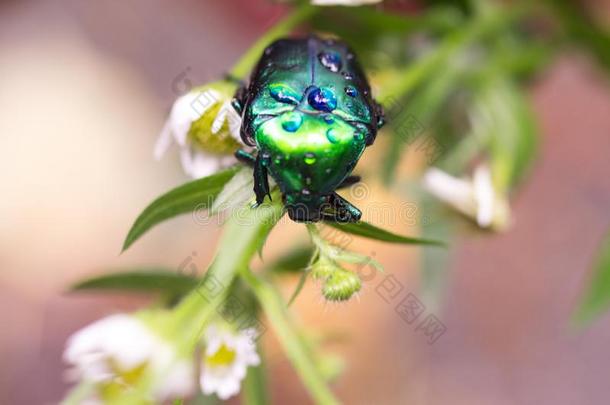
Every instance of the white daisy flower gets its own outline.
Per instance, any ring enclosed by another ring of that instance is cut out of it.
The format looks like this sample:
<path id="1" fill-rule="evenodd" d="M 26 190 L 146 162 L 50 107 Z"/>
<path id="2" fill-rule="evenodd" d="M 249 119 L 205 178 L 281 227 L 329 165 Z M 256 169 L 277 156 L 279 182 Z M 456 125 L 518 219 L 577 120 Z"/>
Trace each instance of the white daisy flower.
<path id="1" fill-rule="evenodd" d="M 252 339 L 254 329 L 249 329 L 238 332 L 231 332 L 227 330 L 221 330 L 214 326 L 207 328 L 205 336 L 206 345 L 204 358 L 202 362 L 200 381 L 201 388 L 204 394 L 208 395 L 215 393 L 220 399 L 225 400 L 239 393 L 241 381 L 245 378 L 248 366 L 255 366 L 260 364 L 260 359 L 256 351 L 256 346 Z"/>
<path id="2" fill-rule="evenodd" d="M 73 368 L 67 372 L 68 379 L 74 381 L 83 381 L 95 384 L 98 389 L 95 398 L 90 398 L 91 403 L 100 402 L 104 395 L 104 389 L 113 386 L 122 389 L 132 386 L 143 373 L 147 370 L 160 377 L 153 394 L 155 400 L 162 401 L 191 395 L 195 390 L 195 381 L 194 368 L 191 362 L 177 358 L 172 347 L 157 336 L 143 323 L 135 317 L 124 314 L 117 314 L 99 320 L 78 331 L 69 338 L 63 358 Z"/>
<path id="3" fill-rule="evenodd" d="M 312 5 L 325 6 L 357 6 L 375 4 L 379 3 L 384 0 L 311 0 Z"/>
<path id="4" fill-rule="evenodd" d="M 475 220 L 478 226 L 482 228 L 491 228 L 495 230 L 503 230 L 508 227 L 510 220 L 510 211 L 508 202 L 504 196 L 495 191 L 492 181 L 491 173 L 487 165 L 480 165 L 475 169 L 471 180 L 456 178 L 436 168 L 428 169 L 423 178 L 424 187 L 433 195 L 463 214 Z"/>
<path id="5" fill-rule="evenodd" d="M 234 153 L 241 145 L 240 131 L 241 119 L 230 103 L 236 86 L 229 83 L 220 81 L 194 90 L 176 100 L 154 148 L 154 156 L 158 161 L 165 154 L 174 141 L 180 149 L 180 157 L 184 172 L 193 178 L 201 178 L 212 174 L 235 163 Z"/>

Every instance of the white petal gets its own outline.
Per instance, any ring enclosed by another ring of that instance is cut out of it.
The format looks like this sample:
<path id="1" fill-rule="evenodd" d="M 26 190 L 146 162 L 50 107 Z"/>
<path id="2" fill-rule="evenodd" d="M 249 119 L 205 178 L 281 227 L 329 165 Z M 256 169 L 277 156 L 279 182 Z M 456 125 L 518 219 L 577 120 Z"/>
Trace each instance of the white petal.
<path id="1" fill-rule="evenodd" d="M 155 396 L 160 402 L 174 398 L 181 397 L 186 397 L 192 395 L 195 391 L 195 372 L 193 364 L 187 361 L 178 361 L 169 365 L 165 364 L 163 372 L 160 376 L 160 383 L 157 384 L 155 390 Z"/>
<path id="2" fill-rule="evenodd" d="M 233 378 L 229 378 L 222 381 L 219 387 L 217 387 L 217 394 L 220 399 L 225 400 L 239 393 L 240 389 L 240 380 L 238 380 Z"/>
<path id="3" fill-rule="evenodd" d="M 224 124 L 226 118 L 228 113 L 228 110 L 224 103 L 222 106 L 219 110 L 217 115 L 214 120 L 212 124 L 211 129 L 212 134 L 214 134 L 218 133 Z"/>
<path id="4" fill-rule="evenodd" d="M 201 92 L 191 92 L 177 99 L 172 108 L 169 119 L 172 133 L 177 143 L 181 146 L 186 146 L 188 133 L 193 122 L 197 120 L 216 103 L 220 100 L 220 94 L 213 90 L 209 89 Z"/>
<path id="5" fill-rule="evenodd" d="M 205 332 L 206 340 L 206 356 L 214 355 L 222 344 L 235 351 L 235 357 L 231 365 L 220 367 L 216 366 L 212 367 L 203 360 L 202 371 L 200 378 L 200 385 L 203 392 L 209 394 L 214 392 L 222 399 L 226 399 L 238 393 L 240 389 L 241 382 L 246 376 L 248 366 L 261 363 L 256 351 L 256 347 L 250 338 L 250 336 L 243 331 L 235 334 L 228 331 L 220 330 L 214 328 L 210 328 Z"/>
<path id="6" fill-rule="evenodd" d="M 192 165 L 191 170 L 191 176 L 194 178 L 200 178 L 205 177 L 211 175 L 215 173 L 221 169 L 220 158 L 216 155 L 210 154 L 200 151 L 195 151 L 193 155 Z"/>
<path id="7" fill-rule="evenodd" d="M 427 170 L 423 178 L 423 185 L 429 192 L 444 202 L 452 206 L 467 215 L 474 217 L 475 213 L 473 194 L 473 189 L 471 183 L 465 180 L 456 178 L 436 168 L 432 168 Z"/>
<path id="8" fill-rule="evenodd" d="M 170 120 L 166 121 L 162 130 L 155 144 L 154 151 L 154 158 L 159 161 L 167 151 L 171 145 L 172 141 L 172 135 L 171 126 L 169 121 Z"/>
<path id="9" fill-rule="evenodd" d="M 240 130 L 242 121 L 240 116 L 235 110 L 231 104 L 230 101 L 226 101 L 222 108 L 227 108 L 227 115 L 226 120 L 227 118 L 230 133 L 233 138 L 242 144 L 243 142 L 240 135 Z"/>
<path id="10" fill-rule="evenodd" d="M 138 320 L 128 315 L 119 314 L 107 317 L 93 323 L 77 332 L 69 338 L 64 355 L 64 360 L 78 368 L 83 378 L 96 381 L 100 381 L 112 377 L 112 371 L 108 367 L 109 358 L 122 369 L 131 369 L 145 362 L 151 356 L 154 349 L 155 336 Z"/>
<path id="11" fill-rule="evenodd" d="M 473 178 L 474 194 L 477 205 L 476 219 L 479 226 L 483 227 L 487 227 L 491 225 L 494 217 L 494 206 L 495 194 L 490 171 L 488 167 L 483 165 L 477 167 L 474 172 Z"/>

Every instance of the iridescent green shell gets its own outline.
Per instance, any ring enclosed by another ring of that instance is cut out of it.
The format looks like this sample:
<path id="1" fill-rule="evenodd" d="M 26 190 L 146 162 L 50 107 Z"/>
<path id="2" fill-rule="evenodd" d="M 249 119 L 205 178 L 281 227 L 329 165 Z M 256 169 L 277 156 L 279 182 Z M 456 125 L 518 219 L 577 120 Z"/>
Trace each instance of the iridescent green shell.
<path id="1" fill-rule="evenodd" d="M 371 145 L 382 122 L 381 107 L 371 98 L 369 85 L 354 55 L 345 43 L 312 36 L 304 39 L 283 39 L 275 42 L 267 48 L 252 75 L 249 86 L 242 99 L 243 117 L 241 132 L 242 139 L 249 145 L 258 147 L 259 156 L 269 173 L 279 186 L 287 205 L 303 204 L 314 209 L 350 175 L 366 146 Z"/>

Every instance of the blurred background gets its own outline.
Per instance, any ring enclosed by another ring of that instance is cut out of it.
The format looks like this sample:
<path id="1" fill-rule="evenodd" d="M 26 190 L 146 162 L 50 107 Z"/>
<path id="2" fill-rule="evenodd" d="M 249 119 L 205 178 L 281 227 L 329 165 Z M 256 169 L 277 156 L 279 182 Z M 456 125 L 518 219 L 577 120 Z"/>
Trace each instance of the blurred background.
<path id="1" fill-rule="evenodd" d="M 202 272 L 214 253 L 219 226 L 199 224 L 188 216 L 158 226 L 125 254 L 119 255 L 124 236 L 139 211 L 156 196 L 186 180 L 174 152 L 158 163 L 152 159 L 152 147 L 173 100 L 192 86 L 218 79 L 263 32 L 285 14 L 285 7 L 261 0 L 215 1 L 102 0 L 98 1 L 4 1 L 0 1 L 0 257 L 0 359 L 0 402 L 8 404 L 56 404 L 67 390 L 61 356 L 66 338 L 83 325 L 110 313 L 133 310 L 148 302 L 146 297 L 65 293 L 70 285 L 85 276 L 136 265 L 164 265 L 176 269 L 190 255 Z M 357 240 L 353 250 L 372 255 L 384 265 L 386 273 L 366 283 L 360 298 L 343 305 L 324 304 L 315 285 L 308 285 L 294 307 L 303 324 L 334 331 L 332 350 L 345 356 L 346 372 L 332 385 L 341 399 L 348 404 L 607 404 L 608 390 L 610 322 L 608 315 L 583 332 L 571 331 L 568 321 L 586 283 L 594 254 L 610 223 L 610 89 L 607 79 L 591 60 L 576 52 L 567 52 L 531 84 L 529 95 L 541 129 L 541 151 L 531 174 L 513 201 L 514 227 L 503 235 L 466 233 L 451 244 L 446 297 L 438 307 L 426 307 L 447 329 L 433 344 L 415 324 L 406 324 L 394 310 L 398 301 L 409 293 L 420 296 L 419 249 Z M 274 403 L 309 403 L 309 397 L 269 333 L 265 338 L 272 373 L 271 384 Z M 286 222 L 270 236 L 269 256 L 307 235 Z M 368 207 L 388 202 L 399 204 L 401 199 L 373 183 L 361 205 L 366 219 Z M 390 274 L 404 287 L 399 298 L 388 303 L 377 287 Z M 401 173 L 418 172 L 424 160 L 413 151 L 401 165 Z M 394 230 L 416 235 L 428 222 L 416 220 L 407 225 L 394 222 Z M 610 2 L 594 2 L 598 19 L 609 21 Z M 368 151 L 364 166 L 375 169 L 378 143 Z M 416 2 L 403 2 L 404 9 L 416 8 Z M 291 279 L 285 284 L 288 295 L 295 284 Z"/>

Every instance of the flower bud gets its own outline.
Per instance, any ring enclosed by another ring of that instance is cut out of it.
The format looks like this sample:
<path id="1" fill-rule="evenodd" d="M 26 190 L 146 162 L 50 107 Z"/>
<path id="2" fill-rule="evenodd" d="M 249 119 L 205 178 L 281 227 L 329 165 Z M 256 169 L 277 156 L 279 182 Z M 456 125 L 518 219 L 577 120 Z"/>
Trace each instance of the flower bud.
<path id="1" fill-rule="evenodd" d="M 322 289 L 322 293 L 325 298 L 330 301 L 345 301 L 349 299 L 361 289 L 362 283 L 360 277 L 356 274 L 342 268 L 337 268 L 325 281 Z"/>
<path id="2" fill-rule="evenodd" d="M 324 281 L 328 279 L 335 271 L 341 270 L 341 267 L 334 261 L 330 259 L 326 256 L 322 255 L 312 266 L 312 278 L 315 280 L 320 280 Z"/>

